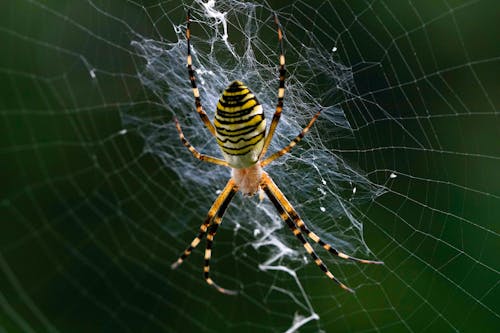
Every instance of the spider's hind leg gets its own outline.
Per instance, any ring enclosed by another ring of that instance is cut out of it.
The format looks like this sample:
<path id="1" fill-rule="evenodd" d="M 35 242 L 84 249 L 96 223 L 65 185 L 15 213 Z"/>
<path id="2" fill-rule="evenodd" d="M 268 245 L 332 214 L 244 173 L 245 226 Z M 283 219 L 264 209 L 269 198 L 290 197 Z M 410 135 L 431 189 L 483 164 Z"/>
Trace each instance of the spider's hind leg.
<path id="1" fill-rule="evenodd" d="M 305 234 L 316 243 L 332 254 L 341 258 L 365 264 L 383 264 L 383 261 L 375 261 L 353 257 L 339 251 L 333 247 L 329 244 L 325 242 L 317 235 L 313 232 L 308 229 L 304 221 L 300 217 L 290 203 L 273 182 L 271 185 L 274 189 L 275 194 L 278 198 L 281 204 L 288 214 L 292 219 L 295 225 Z"/>
<path id="2" fill-rule="evenodd" d="M 297 238 L 301 241 L 305 249 L 311 256 L 316 264 L 328 277 L 336 282 L 341 287 L 346 290 L 353 292 L 354 291 L 335 278 L 322 261 L 316 254 L 311 246 L 304 237 L 303 232 L 311 239 L 333 254 L 341 258 L 369 264 L 384 264 L 380 261 L 373 261 L 352 257 L 338 251 L 328 244 L 323 241 L 314 233 L 310 231 L 286 198 L 281 191 L 268 175 L 264 173 L 262 177 L 262 182 L 261 186 L 278 211 L 281 217 L 292 231 Z"/>
<path id="3" fill-rule="evenodd" d="M 227 184 L 224 189 L 217 198 L 214 202 L 207 215 L 203 223 L 200 227 L 199 234 L 194 238 L 190 244 L 182 254 L 171 266 L 172 269 L 176 269 L 187 258 L 200 242 L 202 238 L 207 232 L 208 228 L 210 224 L 214 219 L 216 215 L 224 205 L 227 200 L 226 206 L 234 195 L 234 181 L 230 180 Z"/>
<path id="4" fill-rule="evenodd" d="M 312 247 L 301 232 L 301 230 L 297 228 L 290 216 L 288 211 L 285 211 L 284 204 L 285 197 L 267 174 L 263 173 L 261 186 L 277 210 L 280 216 L 296 237 L 300 240 L 304 247 L 315 263 L 330 279 L 334 281 L 342 288 L 353 293 L 354 291 L 339 280 L 329 271 L 327 267 L 315 252 Z"/>
<path id="5" fill-rule="evenodd" d="M 213 242 L 217 229 L 221 222 L 223 213 L 220 214 L 218 213 L 214 220 L 214 223 L 210 229 L 211 229 L 207 235 L 207 241 L 204 259 L 205 260 L 204 269 L 204 277 L 207 283 L 212 286 L 218 291 L 224 294 L 235 295 L 239 292 L 223 288 L 216 284 L 210 276 L 210 261 Z"/>
<path id="6" fill-rule="evenodd" d="M 383 264 L 383 261 L 375 261 L 353 257 L 339 251 L 333 247 L 329 244 L 325 242 L 316 234 L 308 229 L 305 223 L 298 214 L 293 208 L 284 195 L 283 197 L 282 204 L 287 212 L 293 220 L 293 221 L 300 229 L 304 233 L 311 239 L 316 243 L 332 254 L 341 258 L 365 264 Z"/>
<path id="7" fill-rule="evenodd" d="M 384 261 L 375 261 L 364 259 L 353 257 L 339 251 L 330 245 L 331 244 L 326 243 L 318 236 L 313 232 L 309 230 L 301 218 L 297 214 L 294 210 L 290 215 L 299 228 L 311 239 L 316 243 L 317 243 L 330 253 L 341 258 L 365 264 L 384 264 Z"/>
<path id="8" fill-rule="evenodd" d="M 219 209 L 214 218 L 211 226 L 208 231 L 207 238 L 206 248 L 204 258 L 205 262 L 203 271 L 204 273 L 204 277 L 207 283 L 215 288 L 220 292 L 225 294 L 234 295 L 238 293 L 235 291 L 223 288 L 216 284 L 210 276 L 210 262 L 212 250 L 213 242 L 215 236 L 218 228 L 222 221 L 223 216 L 230 202 L 238 190 L 238 186 L 234 185 L 234 181 L 231 179 L 227 186 L 232 185 L 232 186 L 229 190 L 227 196 L 221 204 Z"/>

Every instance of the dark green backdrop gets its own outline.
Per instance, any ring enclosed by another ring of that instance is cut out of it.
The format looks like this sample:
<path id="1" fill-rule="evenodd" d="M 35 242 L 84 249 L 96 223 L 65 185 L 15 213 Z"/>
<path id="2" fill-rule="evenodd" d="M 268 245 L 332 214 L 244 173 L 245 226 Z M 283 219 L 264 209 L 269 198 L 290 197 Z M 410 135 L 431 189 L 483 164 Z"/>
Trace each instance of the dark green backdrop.
<path id="1" fill-rule="evenodd" d="M 130 29 L 159 40 L 158 31 L 165 32 L 164 38 L 175 41 L 170 24 L 184 21 L 183 7 L 179 4 L 142 1 L 147 9 L 126 1 L 16 1 L 0 3 L 0 152 L 1 160 L 0 235 L 0 332 L 199 332 L 286 331 L 296 306 L 256 288 L 257 293 L 235 298 L 216 294 L 198 278 L 202 255 L 193 258 L 193 268 L 173 274 L 168 266 L 194 232 L 203 215 L 192 213 L 177 240 L 163 229 L 174 216 L 190 215 L 189 207 L 179 205 L 188 195 L 174 174 L 153 154 L 143 153 L 143 139 L 132 130 L 121 136 L 123 107 L 161 115 L 162 107 L 136 77 L 142 60 L 132 53 Z M 339 34 L 340 59 L 354 68 L 357 91 L 368 103 L 347 99 L 342 104 L 355 128 L 355 140 L 332 140 L 330 148 L 363 169 L 374 183 L 384 184 L 393 170 L 400 174 L 387 193 L 359 209 L 365 214 L 365 239 L 385 267 L 364 272 L 381 286 L 362 289 L 353 297 L 331 287 L 325 279 L 303 280 L 315 309 L 322 318 L 301 328 L 299 332 L 345 332 L 370 331 L 393 332 L 494 332 L 500 329 L 499 259 L 500 184 L 498 172 L 500 166 L 499 75 L 500 50 L 497 1 L 426 1 L 396 1 L 322 2 L 320 10 L 305 2 L 270 1 L 271 7 L 293 15 L 312 13 L 311 31 L 335 28 Z M 273 279 L 259 275 L 255 267 L 242 267 L 234 282 L 249 283 L 253 278 L 265 285 Z M 246 241 L 220 234 L 221 252 Z M 283 14 L 284 27 L 292 34 L 300 34 Z M 307 267 L 299 274 L 318 275 L 315 267 Z M 222 275 L 230 276 L 233 268 L 217 266 Z M 100 70 L 97 81 L 90 76 L 93 68 Z M 361 275 L 354 283 L 364 283 Z"/>

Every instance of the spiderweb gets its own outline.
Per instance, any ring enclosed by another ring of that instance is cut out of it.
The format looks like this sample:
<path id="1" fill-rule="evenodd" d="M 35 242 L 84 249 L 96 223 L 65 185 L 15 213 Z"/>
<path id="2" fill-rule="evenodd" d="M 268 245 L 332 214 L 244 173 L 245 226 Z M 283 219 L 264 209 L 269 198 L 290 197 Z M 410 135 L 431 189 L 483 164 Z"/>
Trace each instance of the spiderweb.
<path id="1" fill-rule="evenodd" d="M 0 332 L 86 332 L 90 331 L 151 332 L 254 332 L 402 332 L 495 331 L 500 323 L 498 243 L 500 214 L 498 80 L 500 52 L 493 1 L 362 1 L 281 2 L 195 1 L 85 1 L 63 3 L 56 1 L 19 1 L 0 4 L 1 145 L 2 171 L 0 270 Z M 273 15 L 278 14 L 283 30 L 288 74 L 283 115 L 270 151 L 284 147 L 320 108 L 323 112 L 312 130 L 298 146 L 266 169 L 312 230 L 347 254 L 386 262 L 382 267 L 346 262 L 316 249 L 331 271 L 357 293 L 348 294 L 323 275 L 282 222 L 268 200 L 235 196 L 216 238 L 212 259 L 212 276 L 221 286 L 240 291 L 237 296 L 220 295 L 202 280 L 203 244 L 175 271 L 169 267 L 194 236 L 213 201 L 231 175 L 228 169 L 199 162 L 181 145 L 171 119 L 177 116 L 190 143 L 204 153 L 220 157 L 218 147 L 197 116 L 186 70 L 185 14 L 190 8 L 192 16 L 192 50 L 203 106 L 211 118 L 221 91 L 235 78 L 246 83 L 262 104 L 269 121 L 277 99 L 278 45 Z"/>

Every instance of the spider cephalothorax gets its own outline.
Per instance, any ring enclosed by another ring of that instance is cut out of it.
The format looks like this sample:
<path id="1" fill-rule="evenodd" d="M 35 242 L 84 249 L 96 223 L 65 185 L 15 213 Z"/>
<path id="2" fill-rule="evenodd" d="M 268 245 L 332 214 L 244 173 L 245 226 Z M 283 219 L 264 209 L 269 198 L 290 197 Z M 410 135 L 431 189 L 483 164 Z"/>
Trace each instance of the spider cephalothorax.
<path id="1" fill-rule="evenodd" d="M 190 17 L 188 13 L 186 34 L 188 49 L 187 64 L 197 112 L 207 128 L 216 139 L 225 159 L 221 159 L 201 154 L 184 138 L 179 122 L 175 119 L 177 129 L 182 142 L 194 156 L 200 160 L 232 168 L 232 176 L 213 204 L 200 228 L 199 233 L 180 257 L 172 264 L 172 268 L 179 266 L 199 243 L 205 234 L 207 239 L 205 254 L 204 277 L 207 283 L 223 293 L 232 294 L 237 292 L 219 287 L 210 277 L 210 262 L 213 240 L 227 208 L 234 195 L 239 191 L 246 195 L 253 195 L 260 189 L 265 192 L 283 220 L 302 244 L 317 266 L 330 278 L 346 290 L 353 291 L 335 277 L 317 255 L 305 237 L 306 236 L 334 255 L 361 263 L 379 264 L 383 262 L 355 258 L 338 251 L 330 245 L 321 240 L 319 236 L 309 230 L 293 207 L 270 177 L 262 168 L 277 158 L 289 152 L 303 138 L 320 114 L 320 110 L 315 114 L 304 129 L 291 141 L 289 145 L 268 157 L 264 158 L 279 121 L 283 106 L 285 74 L 285 58 L 283 52 L 283 35 L 276 15 L 275 20 L 277 27 L 280 51 L 279 62 L 279 77 L 278 100 L 275 112 L 267 134 L 263 110 L 256 98 L 241 81 L 233 81 L 223 92 L 218 103 L 213 125 L 203 110 L 192 64 L 190 44 Z"/>

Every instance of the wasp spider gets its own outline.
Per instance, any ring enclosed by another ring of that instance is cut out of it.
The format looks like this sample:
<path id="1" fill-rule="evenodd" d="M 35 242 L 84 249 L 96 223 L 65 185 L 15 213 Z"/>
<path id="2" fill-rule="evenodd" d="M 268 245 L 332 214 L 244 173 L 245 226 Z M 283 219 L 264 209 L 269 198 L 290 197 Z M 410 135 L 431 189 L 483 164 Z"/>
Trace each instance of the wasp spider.
<path id="1" fill-rule="evenodd" d="M 283 106 L 285 75 L 285 58 L 283 52 L 283 34 L 276 16 L 275 21 L 277 28 L 280 54 L 279 59 L 279 82 L 277 106 L 266 136 L 266 122 L 262 108 L 257 99 L 241 81 L 234 81 L 224 90 L 218 102 L 213 125 L 203 110 L 192 64 L 190 44 L 190 16 L 188 12 L 187 19 L 187 65 L 197 112 L 205 125 L 220 146 L 224 160 L 201 154 L 192 146 L 184 136 L 178 120 L 174 118 L 179 137 L 183 144 L 197 159 L 231 168 L 232 176 L 213 204 L 199 230 L 198 234 L 178 259 L 172 265 L 173 270 L 179 266 L 191 253 L 205 235 L 207 239 L 204 260 L 204 277 L 207 283 L 226 295 L 236 292 L 218 286 L 210 276 L 210 261 L 214 237 L 230 202 L 239 190 L 245 195 L 252 195 L 262 189 L 276 208 L 280 216 L 298 239 L 319 268 L 331 279 L 344 289 L 354 291 L 341 282 L 331 273 L 306 239 L 308 237 L 332 254 L 341 258 L 367 264 L 381 264 L 382 262 L 355 258 L 341 252 L 321 240 L 319 236 L 310 231 L 293 207 L 263 168 L 277 158 L 289 152 L 306 134 L 320 114 L 320 110 L 316 113 L 305 128 L 285 147 L 266 158 L 264 157 L 279 121 Z"/>

